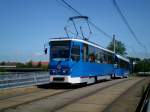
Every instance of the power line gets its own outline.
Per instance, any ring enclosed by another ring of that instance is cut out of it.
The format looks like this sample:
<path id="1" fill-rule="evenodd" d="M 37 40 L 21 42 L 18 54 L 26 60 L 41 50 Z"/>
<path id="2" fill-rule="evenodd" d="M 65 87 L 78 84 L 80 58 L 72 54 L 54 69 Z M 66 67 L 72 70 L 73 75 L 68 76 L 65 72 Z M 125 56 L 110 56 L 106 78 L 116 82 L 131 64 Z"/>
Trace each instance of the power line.
<path id="1" fill-rule="evenodd" d="M 78 13 L 79 16 L 81 14 L 77 11 L 74 10 L 76 9 L 72 9 L 70 5 L 65 1 L 63 0 L 64 1 L 60 0 L 56 0 L 59 4 L 73 13 L 76 13 L 74 14 Z M 71 10 L 70 11 L 70 9 L 71 9 Z"/>
<path id="2" fill-rule="evenodd" d="M 96 29 L 104 35 L 109 38 L 112 39 L 112 36 L 107 33 L 100 28 L 92 22 L 90 20 L 89 22 L 94 28 L 95 26 L 95 30 Z"/>
<path id="3" fill-rule="evenodd" d="M 113 4 L 121 17 L 124 22 L 129 30 L 133 37 L 139 45 L 145 49 L 145 55 L 147 55 L 147 51 L 146 46 L 142 44 L 140 40 L 138 38 L 133 30 L 125 17 L 119 7 L 116 1 L 117 0 L 113 0 Z"/>
<path id="4" fill-rule="evenodd" d="M 68 9 L 68 8 L 71 9 L 76 14 L 80 16 L 84 16 L 81 13 L 71 6 L 69 3 L 66 2 L 65 0 L 61 0 L 59 1 L 59 0 L 55 0 L 60 3 L 60 1 L 62 2 L 61 5 Z M 112 39 L 112 36 L 107 33 L 104 31 L 91 21 L 92 21 L 88 20 L 89 23 L 96 29 L 104 35 L 109 38 Z M 63 3 L 63 4 L 62 3 Z M 64 5 L 65 5 L 65 6 Z M 67 6 L 67 7 L 66 6 Z"/>
<path id="5" fill-rule="evenodd" d="M 77 14 L 80 16 L 82 16 L 82 14 L 74 8 L 64 0 L 60 0 L 71 9 Z"/>

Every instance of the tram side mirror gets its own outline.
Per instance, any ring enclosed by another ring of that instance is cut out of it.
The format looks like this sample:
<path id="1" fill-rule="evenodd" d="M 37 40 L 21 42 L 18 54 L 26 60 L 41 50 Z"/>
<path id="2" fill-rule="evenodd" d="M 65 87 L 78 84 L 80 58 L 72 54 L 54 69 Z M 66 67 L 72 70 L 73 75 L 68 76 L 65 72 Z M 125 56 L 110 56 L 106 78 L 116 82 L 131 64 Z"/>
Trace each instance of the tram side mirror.
<path id="1" fill-rule="evenodd" d="M 46 56 L 47 53 L 47 48 L 44 48 L 44 52 Z"/>

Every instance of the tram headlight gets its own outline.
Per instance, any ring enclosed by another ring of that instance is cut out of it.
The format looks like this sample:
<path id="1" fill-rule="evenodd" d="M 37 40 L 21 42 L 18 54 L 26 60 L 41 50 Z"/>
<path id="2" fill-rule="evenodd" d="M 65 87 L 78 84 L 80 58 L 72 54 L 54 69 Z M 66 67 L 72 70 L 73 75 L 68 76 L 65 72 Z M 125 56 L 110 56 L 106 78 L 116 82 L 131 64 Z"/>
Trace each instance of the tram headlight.
<path id="1" fill-rule="evenodd" d="M 57 72 L 54 68 L 52 71 L 53 75 L 54 74 Z"/>
<path id="2" fill-rule="evenodd" d="M 56 70 L 53 70 L 53 73 L 56 73 Z"/>
<path id="3" fill-rule="evenodd" d="M 65 74 L 67 71 L 68 70 L 63 70 L 63 74 Z"/>
<path id="4" fill-rule="evenodd" d="M 69 70 L 70 69 L 63 69 L 62 72 L 64 74 L 68 74 Z"/>

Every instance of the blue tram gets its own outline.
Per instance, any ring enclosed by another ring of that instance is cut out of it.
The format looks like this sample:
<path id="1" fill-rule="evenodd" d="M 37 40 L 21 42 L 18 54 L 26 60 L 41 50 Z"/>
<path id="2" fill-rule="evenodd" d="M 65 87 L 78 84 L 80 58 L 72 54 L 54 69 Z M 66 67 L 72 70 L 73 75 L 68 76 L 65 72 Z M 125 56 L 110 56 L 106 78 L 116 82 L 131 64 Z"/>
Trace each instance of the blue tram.
<path id="1" fill-rule="evenodd" d="M 130 63 L 129 59 L 122 57 L 121 55 L 115 54 L 115 60 L 114 69 L 114 73 L 112 74 L 112 78 L 127 78 L 130 71 L 129 72 L 131 64 Z"/>
<path id="2" fill-rule="evenodd" d="M 50 48 L 50 59 L 49 63 L 50 67 L 50 82 L 59 83 L 69 83 L 73 84 L 80 83 L 85 83 L 90 84 L 102 79 L 109 79 L 112 77 L 127 77 L 128 72 L 129 60 L 119 55 L 117 55 L 113 52 L 98 45 L 94 43 L 90 42 L 86 40 L 71 38 L 55 38 L 50 40 L 49 44 Z"/>

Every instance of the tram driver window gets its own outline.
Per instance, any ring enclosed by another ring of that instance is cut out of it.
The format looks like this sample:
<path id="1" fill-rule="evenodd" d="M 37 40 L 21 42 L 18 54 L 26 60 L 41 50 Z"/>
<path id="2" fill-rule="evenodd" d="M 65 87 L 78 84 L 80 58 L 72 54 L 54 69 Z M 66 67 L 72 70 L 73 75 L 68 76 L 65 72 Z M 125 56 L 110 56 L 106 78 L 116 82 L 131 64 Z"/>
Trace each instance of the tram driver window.
<path id="1" fill-rule="evenodd" d="M 74 61 L 78 62 L 80 59 L 80 46 L 72 46 L 71 55 L 71 59 Z"/>

